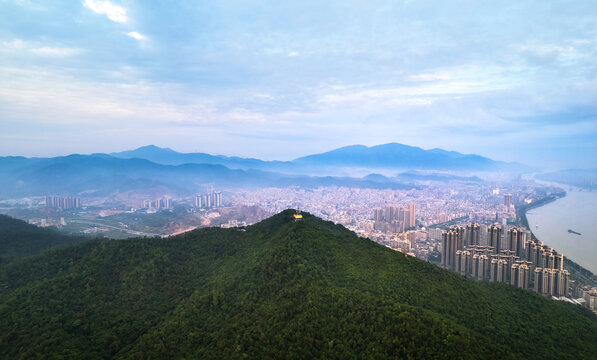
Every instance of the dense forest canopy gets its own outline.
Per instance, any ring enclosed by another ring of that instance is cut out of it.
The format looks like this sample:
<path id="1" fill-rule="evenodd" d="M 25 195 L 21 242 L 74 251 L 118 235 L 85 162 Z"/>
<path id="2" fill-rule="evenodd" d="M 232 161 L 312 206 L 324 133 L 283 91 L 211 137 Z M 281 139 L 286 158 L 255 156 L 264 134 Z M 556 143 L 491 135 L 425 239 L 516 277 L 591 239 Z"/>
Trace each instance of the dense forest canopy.
<path id="1" fill-rule="evenodd" d="M 2 250 L 18 236 L 18 226 L 28 229 L 20 241 L 25 251 L 10 250 L 13 257 L 0 264 L 0 358 L 227 358 L 366 358 L 503 359 L 590 358 L 597 353 L 597 318 L 585 309 L 541 297 L 531 292 L 506 285 L 477 282 L 358 237 L 343 227 L 306 214 L 302 221 L 293 221 L 293 211 L 288 210 L 245 229 L 205 228 L 171 238 L 137 238 L 118 241 L 98 239 L 46 249 L 51 245 L 76 241 L 56 233 L 45 244 L 45 230 L 37 238 L 27 224 L 1 217 L 0 231 L 13 227 L 12 237 L 0 236 Z"/>

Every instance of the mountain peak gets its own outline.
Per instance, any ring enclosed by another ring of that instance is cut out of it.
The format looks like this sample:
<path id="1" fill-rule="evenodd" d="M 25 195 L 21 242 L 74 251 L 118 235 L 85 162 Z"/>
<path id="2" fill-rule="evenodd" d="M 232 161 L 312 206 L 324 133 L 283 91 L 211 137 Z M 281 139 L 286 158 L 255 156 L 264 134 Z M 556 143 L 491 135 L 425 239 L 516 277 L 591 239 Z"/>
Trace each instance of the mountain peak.
<path id="1" fill-rule="evenodd" d="M 149 145 L 142 146 L 132 151 L 153 151 L 170 152 L 174 153 L 177 152 L 169 148 L 164 148 L 156 146 L 156 145 L 151 144 Z"/>
<path id="2" fill-rule="evenodd" d="M 351 145 L 327 152 L 304 157 L 294 160 L 302 165 L 315 165 L 320 167 L 327 166 L 349 168 L 386 169 L 423 169 L 446 170 L 500 170 L 504 164 L 478 155 L 464 155 L 454 151 L 446 151 L 439 149 L 426 150 L 416 147 L 393 142 L 369 147 L 362 145 Z"/>

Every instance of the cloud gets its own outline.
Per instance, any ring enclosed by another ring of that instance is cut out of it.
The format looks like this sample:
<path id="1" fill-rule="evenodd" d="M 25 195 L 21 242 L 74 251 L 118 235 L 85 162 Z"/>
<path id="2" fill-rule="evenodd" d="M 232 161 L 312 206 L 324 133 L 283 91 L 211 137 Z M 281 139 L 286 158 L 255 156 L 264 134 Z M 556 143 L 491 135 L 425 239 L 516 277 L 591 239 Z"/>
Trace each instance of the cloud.
<path id="1" fill-rule="evenodd" d="M 102 14 L 107 16 L 111 20 L 118 23 L 126 23 L 127 21 L 126 11 L 123 7 L 114 4 L 108 1 L 92 0 L 84 0 L 83 5 L 98 14 Z"/>
<path id="2" fill-rule="evenodd" d="M 140 41 L 148 39 L 147 38 L 147 37 L 135 31 L 131 31 L 133 32 L 128 32 L 127 35 L 132 38 Z"/>
<path id="3" fill-rule="evenodd" d="M 30 117 L 35 118 L 34 123 L 59 126 L 76 125 L 94 126 L 101 119 L 101 123 L 107 126 L 117 126 L 124 125 L 141 127 L 170 126 L 181 126 L 224 127 L 233 124 L 237 126 L 252 126 L 266 125 L 269 121 L 263 114 L 239 107 L 227 109 L 215 107 L 212 101 L 196 95 L 183 96 L 189 89 L 174 84 L 145 82 L 99 82 L 83 81 L 74 77 L 40 69 L 28 69 L 0 66 L 0 105 L 0 118 L 9 113 L 20 119 Z M 180 100 L 176 103 L 163 100 L 166 93 L 168 97 L 176 97 Z"/>
<path id="4" fill-rule="evenodd" d="M 306 153 L 320 145 L 322 137 L 337 134 L 334 145 L 399 141 L 432 147 L 462 144 L 461 150 L 471 152 L 471 143 L 483 147 L 487 138 L 499 132 L 493 147 L 513 148 L 538 141 L 575 136 L 553 128 L 558 124 L 597 126 L 597 78 L 595 22 L 597 10 L 588 0 L 581 0 L 572 7 L 564 1 L 509 1 L 496 5 L 462 0 L 459 8 L 438 2 L 430 10 L 428 2 L 370 1 L 366 7 L 336 0 L 323 4 L 313 0 L 285 2 L 273 5 L 268 2 L 208 2 L 199 6 L 191 2 L 150 2 L 122 0 L 83 0 L 53 4 L 37 0 L 0 1 L 0 12 L 8 14 L 0 38 L 0 118 L 6 134 L 17 135 L 5 124 L 9 121 L 29 130 L 32 138 L 44 131 L 36 126 L 41 122 L 68 122 L 64 128 L 80 123 L 81 137 L 96 123 L 142 129 L 151 139 L 162 135 L 162 127 L 192 134 L 210 128 L 211 146 L 235 146 L 242 155 L 250 148 L 271 146 L 270 156 L 276 156 L 282 145 L 251 140 L 252 136 L 265 132 L 268 137 L 292 138 L 293 131 L 316 140 L 304 143 Z M 238 133 L 248 133 L 241 148 L 225 139 L 232 124 Z M 98 33 L 98 23 L 80 20 L 81 11 L 112 28 Z M 29 5 L 44 4 L 46 11 L 33 11 Z M 14 69 L 42 71 L 30 74 L 17 73 Z M 106 136 L 102 142 L 117 144 L 116 140 Z"/>
<path id="5" fill-rule="evenodd" d="M 47 56 L 62 57 L 71 56 L 76 54 L 80 51 L 78 49 L 66 48 L 61 48 L 44 46 L 42 47 L 36 48 L 29 50 L 33 53 L 38 55 Z"/>
<path id="6" fill-rule="evenodd" d="M 446 74 L 434 73 L 422 73 L 424 74 L 419 74 L 410 76 L 408 80 L 415 81 L 432 81 L 445 80 L 449 80 L 451 79 L 450 75 Z"/>
<path id="7" fill-rule="evenodd" d="M 65 47 L 41 46 L 38 44 L 25 41 L 16 38 L 15 40 L 2 42 L 0 46 L 0 52 L 4 52 L 22 54 L 31 54 L 39 56 L 52 57 L 66 57 L 75 55 L 81 52 L 80 49 Z"/>

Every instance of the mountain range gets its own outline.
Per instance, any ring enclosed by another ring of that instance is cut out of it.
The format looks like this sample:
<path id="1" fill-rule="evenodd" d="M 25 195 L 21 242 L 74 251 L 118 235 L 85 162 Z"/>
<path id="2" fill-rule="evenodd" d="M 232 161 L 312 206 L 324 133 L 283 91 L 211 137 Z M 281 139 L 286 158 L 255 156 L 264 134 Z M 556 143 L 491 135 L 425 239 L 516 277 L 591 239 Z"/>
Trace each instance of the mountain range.
<path id="1" fill-rule="evenodd" d="M 0 157 L 0 198 L 9 198 L 51 194 L 72 195 L 84 193 L 99 196 L 131 191 L 144 191 L 150 189 L 179 194 L 194 193 L 210 186 L 221 188 L 248 187 L 270 187 L 301 186 L 306 188 L 331 185 L 352 187 L 398 189 L 417 187 L 426 181 L 482 181 L 477 177 L 453 175 L 446 171 L 495 171 L 520 167 L 516 164 L 509 164 L 474 155 L 466 155 L 437 149 L 429 150 L 393 143 L 368 148 L 360 145 L 346 147 L 321 154 L 311 155 L 287 162 L 220 156 L 198 153 L 185 154 L 150 145 L 129 151 L 107 154 L 73 155 L 50 158 Z M 375 169 L 394 172 L 396 176 L 373 175 Z M 357 171 L 365 173 L 365 177 L 338 175 L 345 172 L 353 173 Z"/>
<path id="2" fill-rule="evenodd" d="M 301 221 L 294 221 L 294 210 L 288 210 L 254 225 L 244 228 L 204 228 L 170 238 L 136 238 L 119 241 L 100 239 L 62 245 L 45 250 L 43 229 L 37 236 L 22 237 L 20 246 L 28 246 L 28 252 L 12 251 L 13 257 L 0 259 L 0 356 L 7 359 L 52 358 L 126 359 L 205 358 L 322 358 L 523 359 L 589 359 L 597 352 L 597 317 L 586 309 L 546 298 L 506 284 L 478 282 L 359 237 L 345 228 L 304 213 Z M 0 233 L 35 233 L 27 223 L 5 219 L 0 224 Z M 19 241 L 11 241 L 5 248 L 19 247 Z M 74 242 L 66 236 L 63 242 Z"/>
<path id="3" fill-rule="evenodd" d="M 395 170 L 410 170 L 485 171 L 520 170 L 525 168 L 520 164 L 497 161 L 477 155 L 467 155 L 452 151 L 437 149 L 425 150 L 418 147 L 410 146 L 397 143 L 390 143 L 370 147 L 359 145 L 348 146 L 333 150 L 328 152 L 301 157 L 291 161 L 266 161 L 250 158 L 231 157 L 201 153 L 180 153 L 168 148 L 160 148 L 152 145 L 146 146 L 133 150 L 109 154 L 115 157 L 124 158 L 143 158 L 160 164 L 177 165 L 191 163 L 220 164 L 230 168 L 247 169 L 255 169 L 293 173 L 308 174 L 314 172 L 319 173 L 327 173 L 339 169 L 367 169 L 372 171 L 376 169 Z"/>

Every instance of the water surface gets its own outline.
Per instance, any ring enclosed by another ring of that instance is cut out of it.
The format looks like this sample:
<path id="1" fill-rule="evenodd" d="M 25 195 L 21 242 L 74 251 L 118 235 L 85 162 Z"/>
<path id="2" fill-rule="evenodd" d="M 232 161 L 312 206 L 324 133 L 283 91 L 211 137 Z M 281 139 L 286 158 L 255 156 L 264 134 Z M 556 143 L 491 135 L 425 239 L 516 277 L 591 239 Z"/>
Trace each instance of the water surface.
<path id="1" fill-rule="evenodd" d="M 570 189 L 565 197 L 541 207 L 530 210 L 527 214 L 529 225 L 537 238 L 572 260 L 597 274 L 597 191 L 584 191 L 576 189 Z M 581 235 L 569 234 L 568 229 L 581 233 Z"/>

